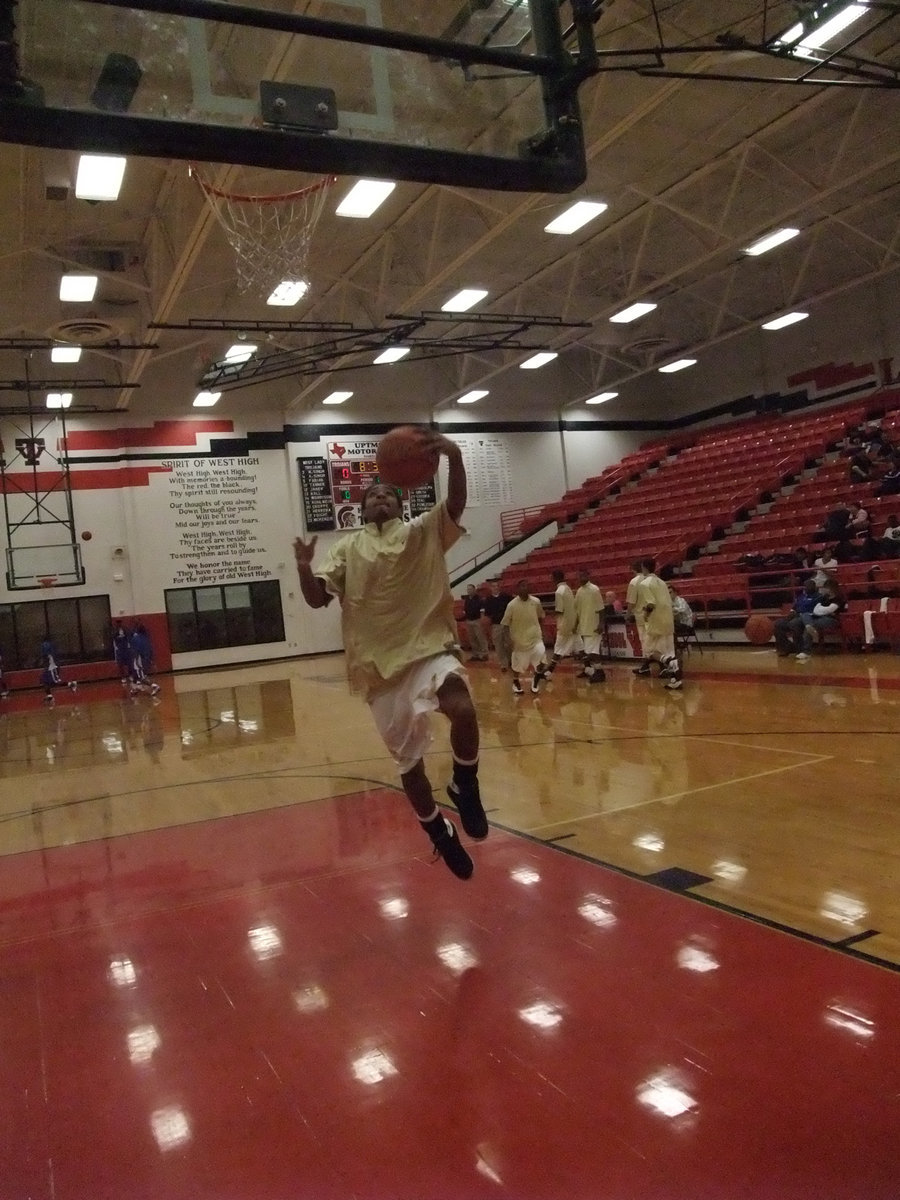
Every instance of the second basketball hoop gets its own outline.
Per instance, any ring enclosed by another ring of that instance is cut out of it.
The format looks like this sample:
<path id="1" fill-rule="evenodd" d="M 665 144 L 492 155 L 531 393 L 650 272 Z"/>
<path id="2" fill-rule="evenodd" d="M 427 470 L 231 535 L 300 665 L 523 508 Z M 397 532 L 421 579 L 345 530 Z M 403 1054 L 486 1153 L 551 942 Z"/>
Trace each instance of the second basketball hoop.
<path id="1" fill-rule="evenodd" d="M 226 191 L 214 187 L 194 164 L 189 171 L 198 184 L 211 211 L 222 228 L 235 254 L 238 287 L 243 292 L 253 292 L 276 305 L 291 305 L 302 297 L 308 289 L 307 267 L 311 240 L 325 205 L 329 190 L 336 181 L 336 176 L 325 176 L 304 188 L 284 193 L 248 194 Z"/>

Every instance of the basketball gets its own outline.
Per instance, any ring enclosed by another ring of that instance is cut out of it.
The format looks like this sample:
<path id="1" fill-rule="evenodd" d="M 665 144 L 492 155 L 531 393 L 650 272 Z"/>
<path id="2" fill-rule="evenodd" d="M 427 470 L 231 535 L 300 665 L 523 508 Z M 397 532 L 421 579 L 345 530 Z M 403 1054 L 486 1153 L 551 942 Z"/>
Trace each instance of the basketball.
<path id="1" fill-rule="evenodd" d="M 419 487 L 429 482 L 436 474 L 439 457 L 436 451 L 427 451 L 424 446 L 427 433 L 422 428 L 406 424 L 389 430 L 380 441 L 376 456 L 381 482 L 402 487 Z"/>
<path id="2" fill-rule="evenodd" d="M 770 617 L 760 614 L 754 614 L 749 617 L 745 624 L 744 631 L 747 638 L 752 644 L 761 645 L 768 643 L 772 639 L 774 632 L 774 623 Z"/>

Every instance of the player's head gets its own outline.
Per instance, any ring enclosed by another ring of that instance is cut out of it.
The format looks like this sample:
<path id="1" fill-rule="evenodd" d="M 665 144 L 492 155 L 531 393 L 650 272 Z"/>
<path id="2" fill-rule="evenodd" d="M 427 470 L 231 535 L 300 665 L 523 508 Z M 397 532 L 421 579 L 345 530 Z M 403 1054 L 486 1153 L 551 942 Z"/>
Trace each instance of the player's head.
<path id="1" fill-rule="evenodd" d="M 401 517 L 401 506 L 399 497 L 395 489 L 387 484 L 378 482 L 369 486 L 364 493 L 362 499 L 362 515 L 364 523 L 374 523 L 380 526 L 388 520 Z"/>
<path id="2" fill-rule="evenodd" d="M 646 574 L 654 574 L 656 569 L 656 563 L 654 559 L 650 558 L 641 560 L 641 570 Z"/>
<path id="3" fill-rule="evenodd" d="M 562 570 L 556 569 L 552 571 L 552 577 L 554 582 L 558 584 L 564 582 L 565 578 L 565 574 Z"/>
<path id="4" fill-rule="evenodd" d="M 590 569 L 584 568 L 579 571 L 579 579 L 581 584 L 584 585 L 590 582 L 591 576 Z"/>
<path id="5" fill-rule="evenodd" d="M 527 599 L 530 594 L 529 580 L 525 579 L 518 580 L 516 587 L 516 595 L 522 599 Z"/>

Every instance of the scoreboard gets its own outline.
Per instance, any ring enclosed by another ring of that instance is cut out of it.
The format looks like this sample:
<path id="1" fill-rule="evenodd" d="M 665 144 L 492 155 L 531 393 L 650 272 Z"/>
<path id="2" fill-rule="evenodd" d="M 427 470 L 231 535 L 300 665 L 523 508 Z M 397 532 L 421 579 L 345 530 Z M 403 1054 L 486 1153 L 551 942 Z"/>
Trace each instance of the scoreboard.
<path id="1" fill-rule="evenodd" d="M 369 486 L 380 481 L 376 457 L 377 443 L 367 442 L 354 446 L 352 442 L 340 444 L 340 454 L 335 453 L 336 444 L 328 445 L 329 458 L 316 455 L 298 459 L 306 532 L 314 532 L 352 528 L 361 525 L 362 497 Z M 409 520 L 433 507 L 436 502 L 435 482 L 430 482 L 418 488 L 397 488 L 404 520 Z"/>

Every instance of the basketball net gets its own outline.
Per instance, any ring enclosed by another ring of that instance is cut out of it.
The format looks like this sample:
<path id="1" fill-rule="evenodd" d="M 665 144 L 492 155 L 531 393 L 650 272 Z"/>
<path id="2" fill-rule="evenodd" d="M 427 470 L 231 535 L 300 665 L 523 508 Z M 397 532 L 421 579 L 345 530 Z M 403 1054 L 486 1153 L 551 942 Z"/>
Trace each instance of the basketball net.
<path id="1" fill-rule="evenodd" d="M 336 176 L 325 176 L 305 188 L 285 193 L 261 195 L 232 193 L 217 189 L 204 178 L 195 165 L 190 165 L 190 174 L 197 182 L 209 207 L 235 253 L 238 287 L 241 292 L 254 291 L 267 297 L 281 282 L 308 282 L 306 271 L 311 240 L 324 208 L 329 189 L 336 181 Z"/>

